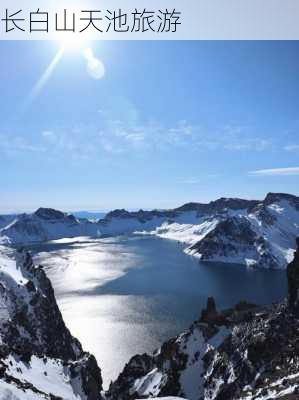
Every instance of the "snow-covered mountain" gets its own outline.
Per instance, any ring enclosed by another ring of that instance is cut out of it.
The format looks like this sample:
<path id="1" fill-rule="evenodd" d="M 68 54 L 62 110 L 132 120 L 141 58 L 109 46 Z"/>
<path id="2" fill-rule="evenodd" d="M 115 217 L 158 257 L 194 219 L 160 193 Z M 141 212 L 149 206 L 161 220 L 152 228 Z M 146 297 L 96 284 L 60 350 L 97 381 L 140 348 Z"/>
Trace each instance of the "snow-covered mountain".
<path id="1" fill-rule="evenodd" d="M 228 198 L 222 198 L 207 204 L 197 203 L 189 203 L 172 210 L 161 210 L 129 212 L 125 210 L 115 210 L 107 214 L 104 219 L 94 222 L 83 219 L 78 219 L 73 216 L 51 209 L 40 209 L 32 214 L 25 214 L 18 216 L 9 224 L 0 230 L 0 241 L 7 243 L 24 243 L 69 237 L 84 236 L 119 235 L 136 233 L 156 236 L 186 243 L 186 253 L 197 257 L 204 261 L 237 263 L 266 268 L 284 268 L 291 258 L 295 247 L 295 238 L 299 233 L 299 197 L 287 194 L 269 193 L 263 201 Z"/>
<path id="2" fill-rule="evenodd" d="M 211 261 L 237 263 L 268 268 L 285 267 L 292 257 L 295 246 L 295 238 L 299 233 L 299 197 L 286 194 L 279 194 L 269 193 L 263 201 L 223 198 L 207 204 L 195 203 L 190 203 L 173 210 L 163 211 L 142 211 L 131 213 L 124 210 L 117 210 L 107 214 L 106 218 L 98 223 L 103 226 L 100 232 L 111 233 L 136 232 L 153 235 L 186 243 L 186 252 L 205 261 Z"/>
<path id="3" fill-rule="evenodd" d="M 44 399 L 59 400 L 101 400 L 102 383 L 101 372 L 94 357 L 88 353 L 83 352 L 81 345 L 70 333 L 64 323 L 56 302 L 51 284 L 42 267 L 35 267 L 29 254 L 25 252 L 18 252 L 16 257 L 11 250 L 1 246 L 0 251 L 0 400 L 36 400 Z"/>
<path id="4" fill-rule="evenodd" d="M 86 219 L 78 219 L 71 215 L 53 209 L 41 208 L 31 214 L 22 214 L 17 216 L 6 226 L 0 230 L 0 239 L 2 243 L 7 244 L 38 242 L 63 238 L 67 237 L 86 236 L 94 236 L 98 234 L 98 226 Z"/>

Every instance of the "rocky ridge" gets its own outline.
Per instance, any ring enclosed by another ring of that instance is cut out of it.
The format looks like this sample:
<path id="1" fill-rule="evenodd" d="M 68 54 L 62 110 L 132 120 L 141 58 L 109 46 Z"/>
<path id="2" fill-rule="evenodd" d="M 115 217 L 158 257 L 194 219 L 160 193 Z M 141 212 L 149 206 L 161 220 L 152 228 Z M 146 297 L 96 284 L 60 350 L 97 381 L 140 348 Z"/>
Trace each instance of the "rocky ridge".
<path id="1" fill-rule="evenodd" d="M 88 353 L 84 352 L 79 341 L 72 336 L 65 325 L 55 299 L 53 288 L 42 267 L 34 265 L 29 254 L 21 250 L 17 253 L 16 260 L 12 259 L 11 251 L 1 247 L 0 272 L 0 399 L 31 399 L 57 399 L 72 400 L 78 398 L 88 400 L 101 400 L 102 383 L 101 372 L 94 357 Z"/>

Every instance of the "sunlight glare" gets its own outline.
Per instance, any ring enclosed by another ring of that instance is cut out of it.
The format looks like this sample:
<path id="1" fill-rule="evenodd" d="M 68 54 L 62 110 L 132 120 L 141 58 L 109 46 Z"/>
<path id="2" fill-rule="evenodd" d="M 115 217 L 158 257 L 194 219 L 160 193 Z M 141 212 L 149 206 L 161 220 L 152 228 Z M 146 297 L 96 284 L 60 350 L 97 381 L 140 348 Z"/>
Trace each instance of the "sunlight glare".
<path id="1" fill-rule="evenodd" d="M 80 35 L 76 35 L 72 34 L 74 35 L 64 36 L 60 41 L 59 39 L 60 47 L 63 51 L 64 52 L 69 51 L 74 52 L 81 51 L 88 47 L 88 41 Z"/>

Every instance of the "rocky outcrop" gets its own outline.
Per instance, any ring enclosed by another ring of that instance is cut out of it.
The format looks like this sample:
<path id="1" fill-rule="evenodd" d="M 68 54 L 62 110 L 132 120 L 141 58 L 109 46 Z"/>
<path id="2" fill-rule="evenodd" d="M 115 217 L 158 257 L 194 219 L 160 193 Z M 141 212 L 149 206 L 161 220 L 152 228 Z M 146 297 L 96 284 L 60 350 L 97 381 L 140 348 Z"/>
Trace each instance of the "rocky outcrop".
<path id="1" fill-rule="evenodd" d="M 145 211 L 141 209 L 138 211 L 130 212 L 124 209 L 118 209 L 107 213 L 107 214 L 104 219 L 103 219 L 98 222 L 106 222 L 106 224 L 109 220 L 113 220 L 114 218 L 129 219 L 135 219 L 139 221 L 140 223 L 144 223 L 153 219 L 154 218 L 163 218 L 165 219 L 174 218 L 178 215 L 177 214 L 175 210 L 164 210 L 158 211 L 160 210 Z"/>
<path id="2" fill-rule="evenodd" d="M 93 356 L 83 351 L 80 342 L 73 337 L 65 325 L 55 299 L 53 288 L 42 267 L 33 265 L 31 256 L 27 252 L 20 250 L 16 257 L 16 261 L 0 259 L 0 384 L 0 398 L 4 389 L 18 398 L 22 399 L 18 392 L 23 390 L 26 385 L 28 392 L 43 394 L 45 399 L 64 398 L 65 393 L 68 393 L 68 400 L 79 398 L 89 400 L 101 400 L 102 383 L 101 372 Z M 58 383 L 49 385 L 47 375 L 54 382 L 56 378 Z M 61 376 L 65 377 L 60 384 Z M 5 262 L 9 267 L 4 268 Z"/>
<path id="3" fill-rule="evenodd" d="M 134 400 L 140 398 L 150 398 L 154 396 L 181 396 L 191 400 L 294 400 L 299 398 L 299 342 L 298 337 L 299 327 L 298 310 L 293 304 L 289 305 L 285 302 L 262 307 L 242 301 L 231 309 L 218 312 L 214 298 L 209 297 L 206 309 L 202 310 L 201 317 L 186 332 L 166 342 L 151 356 L 146 354 L 133 357 L 115 382 L 112 383 L 107 394 L 108 400 Z M 298 269 L 299 240 L 297 240 L 298 249 L 288 270 Z"/>
<path id="4" fill-rule="evenodd" d="M 287 267 L 288 289 L 288 304 L 290 308 L 299 312 L 299 239 L 298 237 L 296 241 L 297 245 L 297 249 L 295 253 L 294 252 L 294 257 L 293 261 L 289 263 Z"/>
<path id="5" fill-rule="evenodd" d="M 243 264 L 244 262 L 249 265 L 253 264 L 260 267 L 269 268 L 276 268 L 279 264 L 279 260 L 275 255 L 274 251 L 272 251 L 271 245 L 263 236 L 258 234 L 248 219 L 242 216 L 227 218 L 219 222 L 215 228 L 211 231 L 200 241 L 189 247 L 188 252 L 192 254 L 199 254 L 202 261 L 214 261 L 227 262 L 230 260 L 235 263 Z"/>
<path id="6" fill-rule="evenodd" d="M 202 314 L 202 318 L 194 323 L 188 330 L 177 337 L 173 338 L 166 342 L 151 356 L 146 354 L 134 356 L 125 367 L 123 371 L 115 382 L 111 383 L 110 387 L 106 395 L 108 399 L 115 400 L 133 400 L 141 398 L 149 398 L 155 396 L 159 397 L 166 396 L 181 396 L 191 400 L 200 399 L 204 392 L 204 360 L 206 353 L 224 339 L 230 332 L 227 326 L 223 325 L 227 317 L 217 312 L 215 304 L 211 297 L 208 301 L 207 308 Z M 195 393 L 197 397 L 193 397 Z"/>
<path id="7" fill-rule="evenodd" d="M 151 356 L 145 355 L 133 357 L 117 380 L 111 385 L 107 395 L 108 399 L 133 400 L 140 398 L 149 398 L 153 396 L 181 396 L 191 400 L 211 400 L 296 399 L 299 394 L 299 348 L 297 334 L 299 330 L 299 323 L 285 303 L 266 307 L 258 307 L 244 302 L 231 309 L 218 314 L 222 318 L 223 324 L 219 324 L 220 320 L 214 320 L 216 310 L 211 308 L 210 300 L 207 309 L 203 314 L 203 319 L 196 322 L 183 334 L 167 342 Z M 212 313 L 212 320 L 206 317 Z"/>
<path id="8" fill-rule="evenodd" d="M 299 197 L 290 194 L 284 193 L 273 193 L 271 192 L 267 194 L 263 202 L 265 205 L 265 206 L 273 204 L 283 200 L 293 204 L 296 208 L 298 211 L 299 209 Z"/>
<path id="9" fill-rule="evenodd" d="M 259 200 L 250 200 L 235 198 L 225 198 L 221 198 L 206 204 L 202 203 L 187 203 L 182 206 L 175 209 L 176 212 L 187 211 L 196 211 L 200 214 L 209 214 L 222 213 L 228 210 L 245 210 L 249 211 L 259 204 Z"/>

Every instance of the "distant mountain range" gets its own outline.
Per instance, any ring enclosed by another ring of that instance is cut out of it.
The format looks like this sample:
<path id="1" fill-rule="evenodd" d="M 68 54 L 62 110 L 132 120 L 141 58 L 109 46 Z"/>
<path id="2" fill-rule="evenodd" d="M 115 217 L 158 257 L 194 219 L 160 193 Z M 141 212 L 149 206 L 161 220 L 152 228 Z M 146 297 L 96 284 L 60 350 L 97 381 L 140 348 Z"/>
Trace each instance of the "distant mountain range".
<path id="1" fill-rule="evenodd" d="M 78 217 L 52 209 L 41 208 L 31 214 L 24 214 L 13 216 L 0 216 L 0 241 L 4 244 L 22 244 L 59 239 L 66 237 L 89 236 L 96 237 L 137 233 L 147 235 L 152 235 L 185 243 L 185 252 L 208 262 L 237 263 L 266 268 L 284 268 L 291 259 L 295 246 L 295 238 L 299 233 L 299 197 L 290 194 L 274 193 L 269 193 L 264 200 L 247 200 L 235 198 L 221 198 L 206 204 L 200 203 L 187 203 L 180 207 L 170 210 L 135 211 L 131 212 L 122 209 L 111 211 L 103 218 L 96 221 Z"/>

